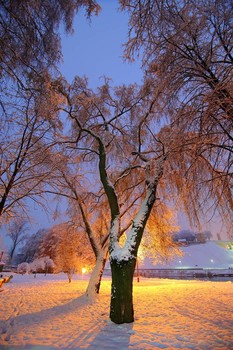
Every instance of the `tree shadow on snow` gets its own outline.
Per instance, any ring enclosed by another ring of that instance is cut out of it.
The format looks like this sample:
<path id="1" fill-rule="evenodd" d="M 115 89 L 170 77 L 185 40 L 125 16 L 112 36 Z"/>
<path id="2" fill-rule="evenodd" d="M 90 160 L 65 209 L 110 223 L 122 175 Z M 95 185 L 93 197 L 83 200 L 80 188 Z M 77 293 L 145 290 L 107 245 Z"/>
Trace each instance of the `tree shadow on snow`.
<path id="1" fill-rule="evenodd" d="M 3 334 L 15 330 L 17 332 L 25 328 L 26 324 L 31 326 L 36 325 L 41 325 L 45 322 L 52 321 L 56 318 L 61 318 L 68 314 L 80 311 L 85 308 L 93 307 L 91 306 L 95 304 L 85 295 L 81 295 L 80 297 L 76 298 L 69 302 L 61 305 L 56 306 L 46 309 L 35 312 L 29 312 L 20 316 L 20 310 L 14 313 L 14 311 L 10 317 L 7 321 L 0 320 L 0 334 Z"/>
<path id="2" fill-rule="evenodd" d="M 21 315 L 14 314 L 5 322 L 0 321 L 0 331 L 5 339 L 6 348 L 11 342 L 11 337 L 14 333 L 17 339 L 17 334 L 24 332 L 28 326 L 33 328 L 37 326 L 43 328 L 44 324 L 48 324 L 56 328 L 58 319 L 61 321 L 59 325 L 58 335 L 61 334 L 62 325 L 64 325 L 64 337 L 67 341 L 66 349 L 79 349 L 84 347 L 90 349 L 128 349 L 133 324 L 116 325 L 109 320 L 106 305 L 103 310 L 98 306 L 98 302 L 92 302 L 85 294 L 65 304 L 56 306 L 51 308 Z M 60 348 L 58 339 L 58 345 L 56 342 L 56 330 L 50 337 L 51 341 L 50 349 Z M 35 346 L 30 345 L 30 336 L 24 346 L 19 349 L 33 349 Z M 42 349 L 47 350 L 47 347 L 39 343 L 39 339 L 35 349 Z M 66 316 L 72 324 L 71 329 L 66 323 Z M 82 317 L 86 323 L 82 324 Z"/>
<path id="3" fill-rule="evenodd" d="M 132 329 L 133 329 L 133 323 L 120 325 L 117 325 L 108 320 L 107 323 L 104 328 L 101 329 L 95 338 L 88 342 L 88 349 L 93 350 L 99 349 L 104 350 L 114 349 L 121 350 L 125 350 L 129 348 L 130 340 L 131 335 L 134 333 Z"/>

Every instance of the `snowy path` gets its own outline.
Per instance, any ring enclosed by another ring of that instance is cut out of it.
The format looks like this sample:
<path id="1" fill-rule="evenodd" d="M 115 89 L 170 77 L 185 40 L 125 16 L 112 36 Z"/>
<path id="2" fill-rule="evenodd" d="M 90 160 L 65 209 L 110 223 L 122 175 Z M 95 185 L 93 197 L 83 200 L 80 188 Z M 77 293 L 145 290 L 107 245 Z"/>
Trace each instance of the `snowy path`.
<path id="1" fill-rule="evenodd" d="M 21 276 L 15 275 L 11 283 L 5 285 L 0 295 L 0 349 L 41 349 L 45 350 L 52 349 L 116 349 L 120 350 L 129 349 L 200 349 L 210 350 L 221 349 L 228 350 L 233 349 L 233 282 L 225 282 L 183 281 L 150 279 L 144 279 L 139 283 L 135 282 L 134 290 L 135 320 L 133 324 L 116 325 L 109 321 L 108 315 L 109 311 L 110 283 L 107 279 L 103 281 L 100 298 L 94 303 L 90 305 L 82 295 L 88 282 L 84 280 L 76 280 L 69 284 L 63 275 L 51 276 L 39 276 L 35 279 L 31 276 Z"/>

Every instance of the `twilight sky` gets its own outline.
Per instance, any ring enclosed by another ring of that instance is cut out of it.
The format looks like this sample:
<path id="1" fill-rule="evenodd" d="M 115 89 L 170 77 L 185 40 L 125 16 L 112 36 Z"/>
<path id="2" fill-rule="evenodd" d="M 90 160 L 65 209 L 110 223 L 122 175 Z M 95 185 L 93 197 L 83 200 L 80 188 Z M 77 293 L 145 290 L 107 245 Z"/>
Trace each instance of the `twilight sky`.
<path id="1" fill-rule="evenodd" d="M 130 84 L 135 82 L 140 84 L 142 77 L 139 60 L 132 63 L 123 62 L 123 44 L 127 41 L 128 23 L 128 14 L 118 11 L 118 0 L 103 0 L 98 2 L 102 8 L 98 16 L 93 16 L 91 21 L 87 20 L 82 10 L 76 17 L 74 23 L 74 31 L 73 35 L 62 34 L 62 42 L 63 62 L 60 66 L 60 71 L 70 83 L 76 75 L 82 76 L 86 75 L 89 80 L 90 87 L 95 88 L 103 83 L 101 77 L 105 76 L 112 79 L 112 85 Z M 32 203 L 31 212 L 34 219 L 31 232 L 32 234 L 41 228 L 49 227 L 57 223 L 39 208 Z M 216 238 L 216 233 L 221 232 L 221 228 L 218 224 L 218 219 L 204 225 L 203 229 L 211 231 Z M 179 214 L 179 223 L 182 228 L 188 228 L 189 226 L 183 217 Z"/>
<path id="2" fill-rule="evenodd" d="M 111 78 L 113 85 L 128 84 L 136 82 L 140 83 L 142 76 L 139 62 L 129 63 L 124 62 L 123 57 L 123 44 L 127 39 L 127 15 L 118 10 L 118 2 L 115 0 L 104 0 L 99 2 L 102 9 L 98 16 L 93 16 L 91 21 L 87 20 L 82 10 L 76 17 L 74 24 L 74 31 L 73 35 L 62 34 L 62 42 L 63 62 L 60 66 L 60 71 L 70 83 L 76 75 L 82 76 L 86 75 L 89 80 L 90 87 L 95 88 L 103 82 L 101 77 L 105 76 Z M 34 218 L 32 228 L 33 233 L 39 229 L 52 226 L 60 221 L 61 219 L 55 222 L 51 216 L 45 213 L 37 206 L 32 201 L 31 206 L 31 214 Z M 64 200 L 59 200 L 59 209 L 62 210 Z M 56 207 L 56 203 L 51 203 L 52 207 Z"/>
<path id="3" fill-rule="evenodd" d="M 142 77 L 142 73 L 140 69 L 140 62 L 128 63 L 123 61 L 123 44 L 127 41 L 128 23 L 128 19 L 127 14 L 119 11 L 117 0 L 103 0 L 98 2 L 102 8 L 98 16 L 93 16 L 91 21 L 87 20 L 82 10 L 75 18 L 73 35 L 62 34 L 62 42 L 63 62 L 60 67 L 62 73 L 70 83 L 76 75 L 82 76 L 86 75 L 89 80 L 90 87 L 95 88 L 103 82 L 101 77 L 105 76 L 111 78 L 113 85 L 128 84 L 136 82 L 140 84 Z M 47 215 L 42 213 L 40 209 L 33 206 L 33 215 L 37 222 L 34 226 L 36 230 L 40 228 L 48 227 L 55 224 L 54 220 Z M 223 230 L 218 224 L 218 220 L 212 218 L 211 223 L 205 223 L 202 230 L 209 230 L 215 235 Z M 185 218 L 179 213 L 178 220 L 181 228 L 184 229 L 189 227 Z M 63 207 L 61 203 L 60 209 Z"/>
<path id="4" fill-rule="evenodd" d="M 132 63 L 125 62 L 123 59 L 123 44 L 127 41 L 128 25 L 128 15 L 118 10 L 118 0 L 103 0 L 98 1 L 102 9 L 98 16 L 93 16 L 90 22 L 85 18 L 83 10 L 76 16 L 74 24 L 74 35 L 62 35 L 63 64 L 61 66 L 61 70 L 70 83 L 75 75 L 81 76 L 86 75 L 89 80 L 90 87 L 95 88 L 102 83 L 101 77 L 105 76 L 111 78 L 113 85 L 136 83 L 140 84 L 142 80 L 142 73 L 139 60 Z M 218 219 L 212 219 L 210 223 L 206 222 L 203 227 L 203 230 L 210 230 L 216 238 L 216 233 L 225 231 L 219 226 Z M 188 228 L 189 226 L 185 218 L 180 214 L 178 218 L 181 228 Z M 225 237 L 225 233 L 221 235 Z"/>
<path id="5" fill-rule="evenodd" d="M 64 34 L 62 38 L 63 63 L 61 67 L 62 72 L 70 82 L 75 75 L 86 75 L 89 79 L 90 86 L 93 88 L 101 84 L 101 77 L 106 76 L 112 79 L 114 85 L 127 84 L 136 82 L 140 83 L 142 76 L 140 69 L 140 62 L 128 63 L 123 61 L 123 44 L 127 41 L 128 21 L 128 14 L 118 11 L 118 2 L 115 0 L 104 0 L 99 2 L 102 8 L 98 16 L 93 16 L 90 22 L 85 18 L 83 10 L 75 17 L 74 27 L 75 31 L 73 35 L 68 36 Z"/>

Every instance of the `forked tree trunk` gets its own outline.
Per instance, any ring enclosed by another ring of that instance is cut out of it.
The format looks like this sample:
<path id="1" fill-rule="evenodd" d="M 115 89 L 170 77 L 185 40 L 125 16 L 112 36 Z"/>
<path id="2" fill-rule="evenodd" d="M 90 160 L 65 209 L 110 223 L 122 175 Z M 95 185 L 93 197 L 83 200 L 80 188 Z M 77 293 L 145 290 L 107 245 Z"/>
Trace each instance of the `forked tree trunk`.
<path id="1" fill-rule="evenodd" d="M 111 213 L 110 240 L 109 250 L 110 254 L 110 260 L 112 275 L 112 288 L 111 293 L 110 316 L 111 321 L 118 324 L 134 322 L 133 295 L 132 291 L 133 287 L 133 277 L 135 268 L 138 249 L 142 238 L 143 232 L 151 211 L 156 199 L 156 192 L 159 181 L 163 173 L 163 165 L 166 158 L 165 154 L 156 160 L 146 161 L 148 163 L 145 169 L 145 175 L 146 195 L 140 206 L 140 208 L 132 222 L 131 229 L 127 237 L 124 247 L 121 248 L 119 241 L 121 230 L 121 215 L 116 190 L 109 178 L 108 179 L 105 147 L 100 137 L 92 133 L 99 145 L 99 170 L 100 178 L 104 188 L 105 193 L 107 197 Z"/>
<path id="2" fill-rule="evenodd" d="M 98 295 L 99 294 L 101 282 L 102 280 L 103 273 L 105 266 L 106 262 L 106 258 L 102 260 L 102 263 L 100 267 L 99 274 L 99 280 L 96 282 L 95 287 L 95 291 Z"/>
<path id="3" fill-rule="evenodd" d="M 132 258 L 131 260 L 124 261 L 126 260 L 119 261 L 114 259 L 110 262 L 111 266 L 112 278 L 111 301 L 110 310 L 110 318 L 115 324 L 129 323 L 134 321 L 133 296 L 132 290 L 133 288 L 133 279 L 136 262 L 136 258 Z"/>

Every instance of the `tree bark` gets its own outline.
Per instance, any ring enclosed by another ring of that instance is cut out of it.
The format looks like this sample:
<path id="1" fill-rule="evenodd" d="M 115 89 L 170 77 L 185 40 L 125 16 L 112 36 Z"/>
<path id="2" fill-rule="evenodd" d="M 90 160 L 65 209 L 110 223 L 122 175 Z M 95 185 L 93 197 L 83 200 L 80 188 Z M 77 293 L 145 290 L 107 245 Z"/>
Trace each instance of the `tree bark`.
<path id="1" fill-rule="evenodd" d="M 126 323 L 130 323 L 134 321 L 133 296 L 132 289 L 133 291 L 133 279 L 136 262 L 136 258 L 132 258 L 126 261 L 124 260 L 120 261 L 116 260 L 111 260 L 112 282 L 111 297 L 110 314 L 110 318 L 114 323 L 119 324 Z"/>
<path id="2" fill-rule="evenodd" d="M 129 323 L 134 321 L 133 296 L 133 279 L 136 263 L 137 254 L 144 230 L 146 224 L 156 199 L 156 193 L 158 184 L 163 172 L 163 165 L 166 158 L 165 156 L 157 161 L 155 166 L 153 166 L 154 175 L 150 178 L 150 167 L 147 168 L 147 175 L 146 184 L 147 188 L 146 195 L 132 223 L 131 229 L 127 237 L 127 239 L 123 248 L 119 247 L 119 243 L 116 239 L 116 233 L 118 232 L 119 220 L 117 217 L 112 222 L 110 238 L 110 260 L 112 275 L 112 289 L 110 311 L 110 318 L 113 322 L 118 324 L 125 323 Z"/>

